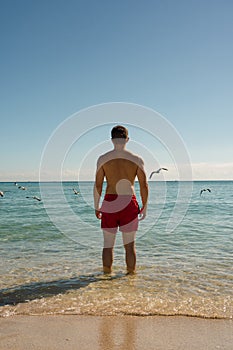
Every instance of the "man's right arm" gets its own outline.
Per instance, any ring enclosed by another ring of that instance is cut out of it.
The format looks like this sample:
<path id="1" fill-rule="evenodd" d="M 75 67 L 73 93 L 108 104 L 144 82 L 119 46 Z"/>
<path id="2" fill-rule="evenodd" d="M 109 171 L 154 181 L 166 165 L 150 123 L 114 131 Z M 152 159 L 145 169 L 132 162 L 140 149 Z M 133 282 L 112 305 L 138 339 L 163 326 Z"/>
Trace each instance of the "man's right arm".
<path id="1" fill-rule="evenodd" d="M 138 167 L 137 172 L 137 177 L 139 182 L 140 190 L 140 194 L 142 202 L 142 207 L 140 211 L 141 216 L 141 220 L 143 220 L 146 216 L 147 211 L 148 193 L 148 184 L 145 171 L 144 168 L 144 163 L 141 159 L 141 163 Z"/>

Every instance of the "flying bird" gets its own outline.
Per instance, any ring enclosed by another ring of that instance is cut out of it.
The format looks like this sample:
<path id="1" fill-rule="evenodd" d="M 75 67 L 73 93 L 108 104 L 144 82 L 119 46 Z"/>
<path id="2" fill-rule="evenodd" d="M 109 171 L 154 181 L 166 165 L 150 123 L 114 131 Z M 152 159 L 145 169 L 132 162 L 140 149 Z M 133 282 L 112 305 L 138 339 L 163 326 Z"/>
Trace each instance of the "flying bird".
<path id="1" fill-rule="evenodd" d="M 2 191 L 0 191 L 0 196 L 3 197 L 4 196 L 4 192 Z"/>
<path id="2" fill-rule="evenodd" d="M 26 190 L 26 187 L 22 186 L 18 186 L 18 189 L 25 190 Z"/>
<path id="3" fill-rule="evenodd" d="M 79 194 L 79 190 L 78 192 L 77 190 L 73 188 L 73 191 L 75 195 L 78 195 Z"/>
<path id="4" fill-rule="evenodd" d="M 30 198 L 34 199 L 38 201 L 42 201 L 41 200 L 40 198 L 36 196 L 32 196 L 32 197 L 27 196 L 26 198 Z"/>
<path id="5" fill-rule="evenodd" d="M 161 168 L 158 169 L 158 170 L 151 172 L 150 177 L 149 175 L 149 179 L 151 179 L 153 175 L 153 174 L 157 174 L 161 172 L 163 170 L 168 171 L 168 169 L 163 167 Z"/>
<path id="6" fill-rule="evenodd" d="M 202 189 L 200 192 L 200 197 L 202 193 L 202 192 L 206 191 L 210 192 L 212 191 L 208 188 L 206 189 Z"/>

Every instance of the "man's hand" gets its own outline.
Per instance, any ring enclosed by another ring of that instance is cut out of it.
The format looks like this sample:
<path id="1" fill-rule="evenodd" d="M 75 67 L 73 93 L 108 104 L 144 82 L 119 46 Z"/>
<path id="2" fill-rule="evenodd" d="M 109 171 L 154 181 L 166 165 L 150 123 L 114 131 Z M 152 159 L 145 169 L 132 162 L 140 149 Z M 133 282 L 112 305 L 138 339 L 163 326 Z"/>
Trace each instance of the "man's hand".
<path id="1" fill-rule="evenodd" d="M 97 219 L 101 219 L 102 215 L 101 211 L 99 210 L 95 210 L 95 214 L 97 218 Z"/>
<path id="2" fill-rule="evenodd" d="M 145 220 L 147 209 L 148 208 L 143 207 L 140 209 L 139 216 L 139 221 L 143 220 L 144 218 Z"/>

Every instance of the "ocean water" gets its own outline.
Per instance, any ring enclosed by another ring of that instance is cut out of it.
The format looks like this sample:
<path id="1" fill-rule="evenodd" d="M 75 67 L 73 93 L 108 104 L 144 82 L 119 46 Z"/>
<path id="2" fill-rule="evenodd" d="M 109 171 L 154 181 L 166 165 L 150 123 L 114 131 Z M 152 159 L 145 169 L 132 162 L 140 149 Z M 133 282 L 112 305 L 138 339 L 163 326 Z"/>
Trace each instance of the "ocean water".
<path id="1" fill-rule="evenodd" d="M 92 205 L 93 182 L 44 183 L 40 184 L 31 182 L 19 184 L 28 188 L 23 191 L 12 183 L 0 183 L 0 191 L 4 191 L 4 197 L 0 197 L 0 316 L 5 317 L 17 314 L 36 315 L 51 314 L 128 315 L 185 315 L 203 317 L 233 319 L 233 181 L 195 182 L 149 182 L 150 191 L 148 215 L 140 224 L 136 242 L 137 250 L 137 273 L 133 275 L 126 275 L 124 252 L 120 231 L 118 232 L 114 255 L 113 274 L 103 276 L 101 259 L 102 249 L 102 234 L 99 221 L 95 217 Z M 206 191 L 199 195 L 202 188 L 210 188 L 211 192 Z M 138 184 L 136 184 L 136 191 L 140 205 Z M 74 195 L 73 188 L 79 191 L 78 195 Z M 38 201 L 32 197 L 37 196 L 43 200 Z"/>

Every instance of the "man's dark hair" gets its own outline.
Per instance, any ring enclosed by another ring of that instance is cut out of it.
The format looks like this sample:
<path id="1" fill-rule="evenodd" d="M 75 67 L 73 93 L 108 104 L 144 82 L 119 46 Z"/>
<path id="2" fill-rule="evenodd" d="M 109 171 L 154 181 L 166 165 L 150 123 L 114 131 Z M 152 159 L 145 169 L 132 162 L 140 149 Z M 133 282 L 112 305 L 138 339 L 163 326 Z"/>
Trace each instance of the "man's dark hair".
<path id="1" fill-rule="evenodd" d="M 128 132 L 127 128 L 123 127 L 125 126 L 118 125 L 114 127 L 113 128 L 111 131 L 111 135 L 112 139 L 120 138 L 127 139 L 128 137 Z"/>

